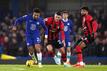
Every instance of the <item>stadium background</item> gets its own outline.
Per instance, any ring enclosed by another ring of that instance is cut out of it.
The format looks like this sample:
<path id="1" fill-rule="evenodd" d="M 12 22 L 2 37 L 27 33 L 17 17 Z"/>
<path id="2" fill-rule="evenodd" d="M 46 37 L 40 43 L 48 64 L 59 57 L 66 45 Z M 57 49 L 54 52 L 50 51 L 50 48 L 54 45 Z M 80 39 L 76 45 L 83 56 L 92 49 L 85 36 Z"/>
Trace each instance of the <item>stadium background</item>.
<path id="1" fill-rule="evenodd" d="M 14 22 L 14 20 L 18 17 L 23 16 L 21 15 L 27 14 L 31 12 L 33 8 L 38 7 L 42 10 L 42 16 L 45 17 L 51 16 L 55 13 L 54 12 L 65 9 L 69 11 L 70 13 L 70 19 L 72 19 L 74 23 L 74 29 L 76 33 L 76 38 L 77 40 L 80 35 L 80 29 L 81 31 L 80 24 L 80 18 L 79 9 L 83 6 L 88 6 L 91 10 L 91 14 L 96 18 L 99 23 L 99 29 L 97 35 L 98 35 L 95 41 L 96 42 L 89 46 L 89 48 L 85 49 L 83 53 L 86 61 L 88 63 L 97 63 L 101 61 L 103 64 L 107 64 L 107 8 L 107 0 L 0 0 L 0 53 L 2 53 L 18 57 L 22 60 L 25 61 L 27 59 L 28 53 L 26 48 L 25 37 L 24 30 L 25 32 L 25 27 L 24 25 L 18 26 L 18 29 L 16 33 L 13 33 L 10 28 L 10 27 Z M 43 48 L 44 57 L 48 56 L 47 55 L 46 50 L 47 49 Z M 70 58 L 75 62 L 75 57 Z M 0 63 L 2 63 L 4 62 L 0 60 Z M 17 64 L 17 61 L 15 61 L 12 63 L 16 62 Z M 7 63 L 11 63 L 11 60 L 10 62 Z M 48 60 L 45 61 L 48 62 Z M 5 60 L 4 63 L 6 63 Z M 92 59 L 91 61 L 89 60 Z M 19 61 L 18 63 L 20 63 Z M 24 63 L 23 61 L 22 63 Z"/>

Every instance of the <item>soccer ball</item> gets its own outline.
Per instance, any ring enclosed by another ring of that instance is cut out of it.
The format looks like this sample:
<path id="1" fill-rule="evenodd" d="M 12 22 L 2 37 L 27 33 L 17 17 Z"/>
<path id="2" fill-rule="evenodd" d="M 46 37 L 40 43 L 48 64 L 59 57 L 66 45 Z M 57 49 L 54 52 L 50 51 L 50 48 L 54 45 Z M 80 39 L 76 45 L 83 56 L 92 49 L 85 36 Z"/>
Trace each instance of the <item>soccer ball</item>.
<path id="1" fill-rule="evenodd" d="M 29 67 L 33 66 L 34 65 L 34 61 L 32 60 L 27 60 L 26 62 L 26 66 Z"/>

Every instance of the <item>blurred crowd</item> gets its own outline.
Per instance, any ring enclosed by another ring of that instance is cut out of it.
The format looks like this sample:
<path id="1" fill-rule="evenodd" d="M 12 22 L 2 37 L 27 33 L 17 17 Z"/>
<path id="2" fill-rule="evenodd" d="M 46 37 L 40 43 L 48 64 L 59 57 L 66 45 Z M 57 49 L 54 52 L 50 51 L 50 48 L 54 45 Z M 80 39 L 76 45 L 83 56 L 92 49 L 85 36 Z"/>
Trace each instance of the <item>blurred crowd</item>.
<path id="1" fill-rule="evenodd" d="M 4 53 L 15 56 L 23 56 L 27 55 L 27 52 L 25 40 L 25 31 L 24 33 L 25 29 L 23 25 L 19 25 L 16 32 L 13 32 L 11 28 L 13 24 L 15 19 L 16 19 L 16 17 L 12 17 L 9 13 L 8 15 L 4 17 L 4 18 L 0 23 L 0 47 L 1 53 Z"/>
<path id="2" fill-rule="evenodd" d="M 17 31 L 16 32 L 12 32 L 11 28 L 12 24 L 13 26 L 14 20 L 17 18 L 11 15 L 12 14 L 8 14 L 3 18 L 4 19 L 0 21 L 0 53 L 4 53 L 15 56 L 26 56 L 28 55 L 28 51 L 26 45 L 25 35 L 26 37 L 25 32 L 25 28 L 24 21 L 22 25 L 18 25 L 17 27 Z M 94 14 L 92 14 L 96 16 L 95 17 L 97 20 L 99 24 L 99 29 L 97 35 L 97 37 L 94 43 L 93 44 L 88 46 L 90 48 L 85 48 L 87 49 L 83 51 L 85 52 L 83 52 L 85 56 L 107 56 L 107 16 L 106 12 L 102 11 L 104 10 L 98 11 L 95 10 Z M 76 40 L 80 37 L 81 31 L 81 25 L 80 21 L 81 23 L 80 14 L 77 12 L 73 13 L 72 12 L 72 16 L 71 14 L 70 19 L 72 19 L 74 23 L 74 30 L 76 33 Z M 45 47 L 43 50 L 44 51 L 46 51 Z"/>

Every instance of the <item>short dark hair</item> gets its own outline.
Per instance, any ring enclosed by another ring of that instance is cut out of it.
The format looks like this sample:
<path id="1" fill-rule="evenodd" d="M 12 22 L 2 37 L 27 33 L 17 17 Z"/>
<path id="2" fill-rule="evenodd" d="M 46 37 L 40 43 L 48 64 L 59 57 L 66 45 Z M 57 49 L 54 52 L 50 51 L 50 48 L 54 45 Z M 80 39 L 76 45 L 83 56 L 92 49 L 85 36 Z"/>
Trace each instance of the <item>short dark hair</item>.
<path id="1" fill-rule="evenodd" d="M 56 14 L 61 16 L 61 11 L 59 11 L 54 14 Z"/>
<path id="2" fill-rule="evenodd" d="M 66 10 L 63 10 L 62 13 L 66 13 L 68 14 L 70 13 Z"/>
<path id="3" fill-rule="evenodd" d="M 85 10 L 89 12 L 89 8 L 87 7 L 82 7 L 81 10 Z"/>
<path id="4" fill-rule="evenodd" d="M 41 13 L 41 10 L 39 8 L 35 8 L 34 7 L 33 12 L 40 13 Z"/>

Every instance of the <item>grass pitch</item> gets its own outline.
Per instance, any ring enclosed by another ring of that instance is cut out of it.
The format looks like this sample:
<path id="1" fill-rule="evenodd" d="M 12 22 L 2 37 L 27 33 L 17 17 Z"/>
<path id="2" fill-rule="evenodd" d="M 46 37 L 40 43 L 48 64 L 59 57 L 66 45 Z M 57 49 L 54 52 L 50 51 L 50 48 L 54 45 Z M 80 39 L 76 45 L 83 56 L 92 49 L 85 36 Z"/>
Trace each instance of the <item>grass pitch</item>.
<path id="1" fill-rule="evenodd" d="M 38 68 L 38 66 L 36 65 L 31 67 L 27 67 L 24 65 L 0 65 L 0 71 L 107 71 L 107 65 L 86 65 L 86 67 L 84 68 L 79 68 L 69 67 L 65 67 L 62 65 L 58 66 L 60 65 L 43 65 L 43 68 Z"/>

